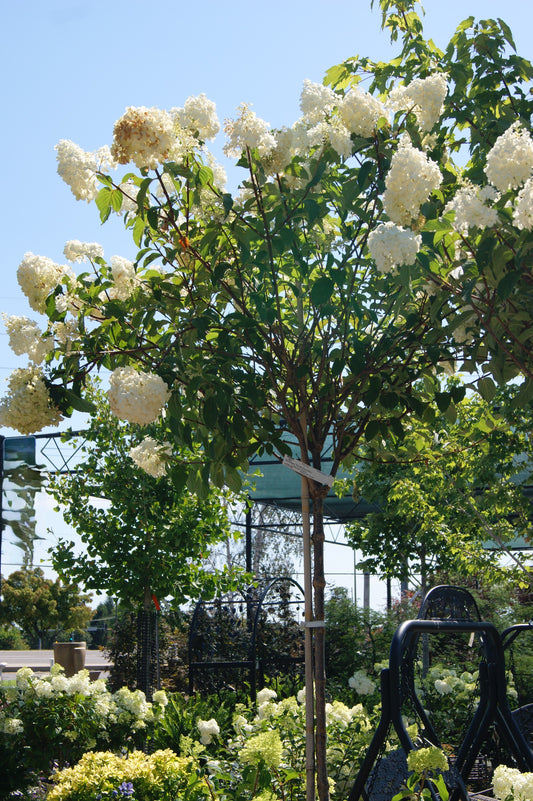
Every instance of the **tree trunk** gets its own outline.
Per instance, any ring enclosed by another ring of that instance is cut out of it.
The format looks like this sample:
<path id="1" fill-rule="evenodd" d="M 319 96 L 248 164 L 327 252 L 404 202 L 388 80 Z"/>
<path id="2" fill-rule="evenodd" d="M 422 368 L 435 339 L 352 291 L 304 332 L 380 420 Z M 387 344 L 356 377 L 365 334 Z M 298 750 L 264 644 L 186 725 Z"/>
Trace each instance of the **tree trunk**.
<path id="1" fill-rule="evenodd" d="M 326 708 L 325 687 L 326 683 L 325 654 L 325 624 L 324 620 L 325 600 L 324 545 L 324 499 L 321 492 L 314 493 L 313 502 L 313 542 L 314 570 L 313 577 L 314 599 L 314 657 L 315 669 L 316 761 L 317 788 L 320 801 L 329 801 L 329 787 L 327 773 L 326 750 Z"/>

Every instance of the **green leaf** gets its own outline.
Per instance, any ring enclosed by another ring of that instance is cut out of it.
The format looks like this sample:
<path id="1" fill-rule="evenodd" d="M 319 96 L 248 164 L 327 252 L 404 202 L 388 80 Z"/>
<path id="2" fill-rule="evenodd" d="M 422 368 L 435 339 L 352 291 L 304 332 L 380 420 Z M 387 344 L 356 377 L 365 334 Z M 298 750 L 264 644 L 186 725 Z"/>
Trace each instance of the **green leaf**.
<path id="1" fill-rule="evenodd" d="M 322 276 L 312 286 L 310 294 L 311 302 L 316 306 L 321 306 L 329 301 L 334 291 L 334 283 L 332 279 L 327 276 Z"/>
<path id="2" fill-rule="evenodd" d="M 497 391 L 496 383 L 488 376 L 480 378 L 477 383 L 477 388 L 479 393 L 484 400 L 489 401 L 493 399 Z"/>

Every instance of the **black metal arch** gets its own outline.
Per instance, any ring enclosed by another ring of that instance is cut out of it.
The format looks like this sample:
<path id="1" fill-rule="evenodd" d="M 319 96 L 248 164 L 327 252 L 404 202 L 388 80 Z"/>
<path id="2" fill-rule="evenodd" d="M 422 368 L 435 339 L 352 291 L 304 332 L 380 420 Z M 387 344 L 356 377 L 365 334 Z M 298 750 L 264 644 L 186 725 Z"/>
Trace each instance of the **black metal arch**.
<path id="1" fill-rule="evenodd" d="M 289 657 L 270 652 L 267 656 L 264 652 L 260 628 L 262 617 L 267 609 L 300 605 L 304 604 L 304 590 L 296 580 L 290 577 L 276 577 L 264 581 L 258 585 L 247 588 L 244 592 L 232 593 L 227 598 L 216 598 L 210 601 L 199 600 L 195 607 L 189 631 L 188 651 L 189 655 L 189 693 L 194 693 L 196 680 L 203 674 L 216 671 L 244 670 L 248 673 L 251 697 L 255 702 L 258 686 L 264 684 L 265 668 L 269 665 L 296 665 L 303 662 L 303 628 L 301 632 L 302 655 Z M 226 609 L 224 622 L 231 625 L 231 620 L 235 625 L 234 632 L 240 636 L 240 642 L 235 642 L 235 654 L 229 658 L 217 658 L 216 653 L 216 618 L 211 618 L 215 625 L 210 627 L 208 642 L 201 631 L 202 615 L 210 608 L 217 610 L 220 615 Z M 275 588 L 281 585 L 296 589 L 300 597 L 273 600 L 269 600 Z M 246 607 L 246 617 L 237 617 L 235 607 Z M 211 658 L 203 658 L 206 652 L 211 653 Z"/>

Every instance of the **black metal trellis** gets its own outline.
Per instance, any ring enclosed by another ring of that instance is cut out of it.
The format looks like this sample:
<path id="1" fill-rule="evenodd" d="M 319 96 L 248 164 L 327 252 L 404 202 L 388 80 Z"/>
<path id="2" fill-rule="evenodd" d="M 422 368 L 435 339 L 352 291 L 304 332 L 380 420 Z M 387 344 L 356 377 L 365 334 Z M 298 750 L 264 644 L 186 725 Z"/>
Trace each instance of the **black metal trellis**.
<path id="1" fill-rule="evenodd" d="M 242 684 L 242 675 L 247 678 L 252 699 L 256 698 L 258 686 L 263 686 L 266 672 L 295 669 L 304 664 L 303 645 L 304 631 L 293 615 L 289 623 L 291 644 L 291 653 L 281 653 L 266 642 L 266 627 L 267 615 L 275 612 L 279 621 L 282 611 L 287 618 L 290 612 L 303 606 L 304 593 L 302 588 L 294 579 L 287 577 L 276 577 L 240 593 L 233 593 L 226 597 L 207 602 L 200 600 L 195 607 L 189 631 L 189 690 L 191 694 L 200 689 L 211 691 L 223 685 L 233 687 L 232 682 Z M 296 592 L 298 597 L 291 597 Z"/>

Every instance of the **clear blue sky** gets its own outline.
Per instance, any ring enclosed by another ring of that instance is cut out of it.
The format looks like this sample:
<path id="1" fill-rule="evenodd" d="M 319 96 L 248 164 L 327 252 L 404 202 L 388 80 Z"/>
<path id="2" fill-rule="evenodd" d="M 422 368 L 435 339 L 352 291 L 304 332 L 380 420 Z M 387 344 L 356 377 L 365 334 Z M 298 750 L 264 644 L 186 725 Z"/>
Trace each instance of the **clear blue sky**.
<path id="1" fill-rule="evenodd" d="M 111 143 L 113 124 L 127 106 L 181 106 L 188 96 L 203 92 L 216 103 L 220 120 L 232 116 L 240 102 L 252 103 L 256 113 L 274 126 L 290 124 L 299 116 L 299 97 L 304 78 L 320 82 L 328 67 L 358 53 L 378 60 L 392 57 L 398 48 L 391 48 L 387 34 L 381 31 L 378 1 L 372 12 L 369 0 L 272 0 L 260 3 L 250 0 L 183 2 L 174 0 L 26 0 L 19 3 L 2 2 L 3 38 L 0 59 L 4 123 L 0 130 L 3 157 L 0 220 L 2 234 L 0 311 L 35 318 L 16 282 L 16 269 L 27 250 L 64 263 L 62 252 L 66 240 L 99 241 L 108 258 L 116 254 L 131 257 L 135 254 L 117 219 L 101 228 L 95 206 L 76 201 L 56 172 L 54 145 L 62 138 L 71 139 L 87 151 Z M 513 30 L 519 54 L 533 60 L 532 7 L 526 0 L 425 0 L 424 32 L 443 48 L 459 22 L 471 14 L 477 18 L 502 17 Z M 4 394 L 4 381 L 15 367 L 26 366 L 26 357 L 16 357 L 8 347 L 6 334 L 0 322 L 0 395 Z M 219 156 L 224 138 L 220 134 L 216 151 Z M 5 428 L 1 433 L 9 436 L 15 433 Z"/>

